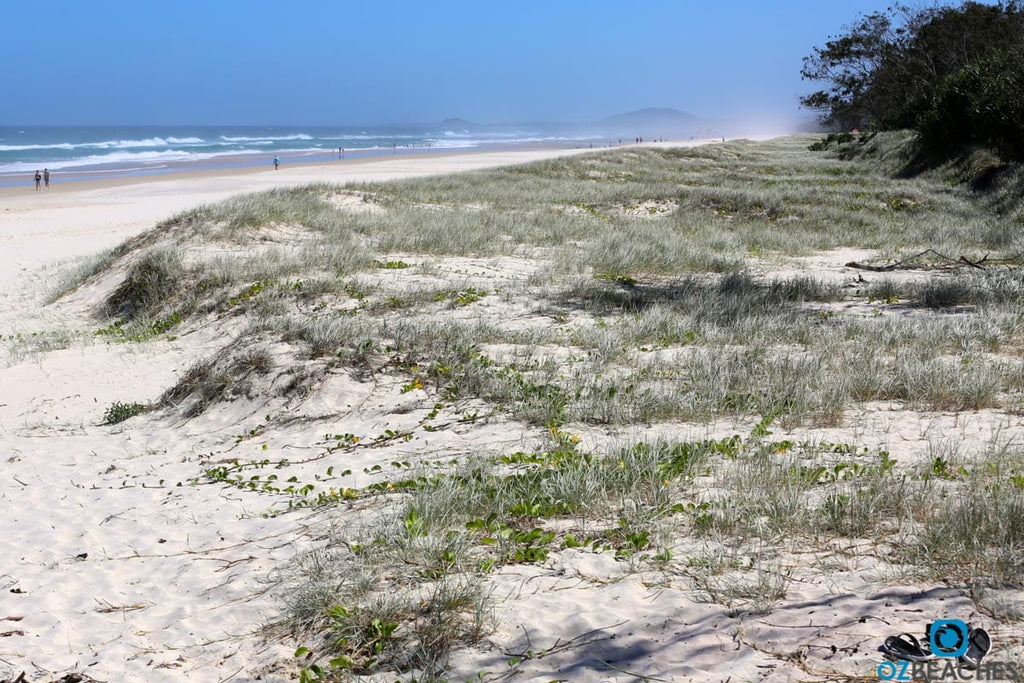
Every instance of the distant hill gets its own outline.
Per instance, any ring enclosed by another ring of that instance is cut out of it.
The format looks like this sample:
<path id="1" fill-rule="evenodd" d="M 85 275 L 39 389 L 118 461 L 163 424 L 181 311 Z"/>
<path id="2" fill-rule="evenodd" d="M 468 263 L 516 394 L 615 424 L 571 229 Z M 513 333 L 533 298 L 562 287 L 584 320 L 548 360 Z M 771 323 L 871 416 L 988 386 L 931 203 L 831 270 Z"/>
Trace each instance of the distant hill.
<path id="1" fill-rule="evenodd" d="M 696 126 L 707 125 L 707 120 L 686 112 L 670 108 L 646 108 L 612 116 L 595 123 L 606 130 L 626 133 L 633 135 L 674 135 L 683 134 L 692 135 Z"/>

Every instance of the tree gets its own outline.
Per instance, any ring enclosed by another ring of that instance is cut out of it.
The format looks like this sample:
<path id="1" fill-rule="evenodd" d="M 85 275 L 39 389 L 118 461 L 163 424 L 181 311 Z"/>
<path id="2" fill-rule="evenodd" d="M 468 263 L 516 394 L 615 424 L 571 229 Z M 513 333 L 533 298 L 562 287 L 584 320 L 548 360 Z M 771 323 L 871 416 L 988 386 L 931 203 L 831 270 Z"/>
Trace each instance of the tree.
<path id="1" fill-rule="evenodd" d="M 1018 148 L 1009 142 L 1018 111 L 1013 91 L 1021 71 L 1019 59 L 1024 52 L 1024 9 L 1014 0 L 993 5 L 967 1 L 958 6 L 940 6 L 917 10 L 901 5 L 863 17 L 843 35 L 832 39 L 805 59 L 801 74 L 804 79 L 826 83 L 828 87 L 801 98 L 802 105 L 818 112 L 823 124 L 841 128 L 870 125 L 881 129 L 916 128 L 928 143 L 965 138 L 980 141 L 1000 139 L 1003 151 Z M 1017 137 L 1024 137 L 1024 130 L 1016 130 Z"/>
<path id="2" fill-rule="evenodd" d="M 1007 159 L 1024 160 L 1024 49 L 1017 47 L 970 63 L 945 78 L 918 121 L 917 128 L 923 141 L 929 148 L 941 150 L 953 148 L 965 142 L 976 143 L 991 148 Z"/>
<path id="3" fill-rule="evenodd" d="M 865 16 L 845 34 L 827 42 L 824 48 L 815 47 L 812 55 L 804 59 L 801 75 L 806 80 L 829 82 L 829 87 L 801 98 L 802 105 L 818 112 L 823 123 L 841 128 L 848 128 L 880 116 L 881 111 L 872 88 L 875 74 L 882 68 L 887 53 L 898 38 L 892 26 L 892 17 L 877 12 Z"/>

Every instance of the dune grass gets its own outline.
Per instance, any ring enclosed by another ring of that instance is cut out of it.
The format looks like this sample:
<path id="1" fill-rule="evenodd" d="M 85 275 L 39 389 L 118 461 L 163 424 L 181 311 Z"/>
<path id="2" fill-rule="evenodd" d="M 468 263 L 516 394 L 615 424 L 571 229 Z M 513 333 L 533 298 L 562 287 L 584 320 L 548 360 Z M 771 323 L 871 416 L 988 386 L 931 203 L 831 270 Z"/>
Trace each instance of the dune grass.
<path id="1" fill-rule="evenodd" d="M 908 141 L 898 135 L 867 138 L 856 152 L 811 153 L 809 136 L 678 149 L 625 149 L 457 176 L 335 188 L 322 186 L 244 196 L 178 216 L 79 276 L 120 275 L 98 312 L 103 324 L 153 337 L 219 324 L 236 330 L 221 349 L 187 370 L 157 403 L 192 418 L 227 401 L 261 401 L 261 392 L 302 398 L 337 371 L 418 397 L 422 432 L 503 420 L 543 444 L 532 450 L 483 452 L 440 466 L 422 466 L 308 505 L 358 500 L 359 506 L 342 514 L 336 536 L 286 569 L 288 602 L 278 626 L 307 647 L 300 658 L 309 681 L 396 670 L 441 677 L 452 649 L 481 641 L 493 624 L 487 576 L 510 565 L 544 563 L 559 553 L 608 552 L 632 569 L 684 576 L 695 595 L 743 613 L 766 613 L 785 598 L 793 577 L 783 555 L 829 548 L 831 540 L 899 549 L 886 555 L 892 568 L 971 589 L 1024 584 L 1020 514 L 1024 457 L 1016 446 L 970 452 L 936 448 L 923 462 L 855 444 L 772 437 L 770 427 L 800 431 L 842 425 L 870 405 L 933 414 L 987 411 L 1006 417 L 1024 410 L 1020 212 L 1001 189 L 999 212 L 968 188 L 949 184 L 950 168 L 916 178 L 892 176 Z M 953 258 L 921 257 L 916 271 L 774 274 L 837 249 L 869 250 L 875 263 L 891 262 L 930 249 Z M 608 439 L 609 446 L 584 447 L 578 434 L 616 435 L 653 425 L 702 424 L 725 418 L 752 431 L 717 439 Z M 374 210 L 347 210 L 338 193 L 355 196 Z M 291 350 L 287 364 L 267 350 L 273 344 Z M 960 256 L 991 264 L 982 270 L 954 261 Z M 436 426 L 439 410 L 462 416 Z"/>

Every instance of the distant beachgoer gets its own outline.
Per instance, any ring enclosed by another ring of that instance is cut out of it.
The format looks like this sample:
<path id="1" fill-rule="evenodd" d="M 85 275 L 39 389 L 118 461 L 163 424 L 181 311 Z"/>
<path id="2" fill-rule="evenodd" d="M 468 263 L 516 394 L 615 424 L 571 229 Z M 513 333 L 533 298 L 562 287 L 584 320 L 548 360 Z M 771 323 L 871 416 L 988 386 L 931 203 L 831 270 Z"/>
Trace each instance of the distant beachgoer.
<path id="1" fill-rule="evenodd" d="M 43 177 L 45 188 L 48 189 L 50 188 L 50 173 L 48 169 L 44 167 L 43 173 Z"/>
<path id="2" fill-rule="evenodd" d="M 280 164 L 280 160 L 278 156 L 275 156 L 273 162 L 276 171 L 277 170 L 278 170 Z"/>
<path id="3" fill-rule="evenodd" d="M 35 185 L 35 189 L 38 190 L 40 189 L 41 179 L 41 175 L 39 170 L 37 169 L 34 176 Z"/>

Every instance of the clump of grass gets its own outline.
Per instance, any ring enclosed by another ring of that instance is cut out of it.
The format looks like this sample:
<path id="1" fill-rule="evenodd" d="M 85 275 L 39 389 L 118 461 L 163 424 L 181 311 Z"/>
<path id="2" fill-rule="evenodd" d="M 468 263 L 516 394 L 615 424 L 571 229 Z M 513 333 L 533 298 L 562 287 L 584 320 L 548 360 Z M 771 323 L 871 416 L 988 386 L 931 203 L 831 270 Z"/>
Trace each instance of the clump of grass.
<path id="1" fill-rule="evenodd" d="M 896 362 L 889 389 L 885 396 L 903 400 L 912 406 L 920 406 L 933 410 L 977 410 L 997 406 L 1003 386 L 1013 380 L 1014 373 L 1000 365 L 966 357 L 951 361 L 938 358 L 925 358 L 909 355 Z"/>
<path id="2" fill-rule="evenodd" d="M 922 306 L 932 309 L 943 309 L 965 304 L 972 300 L 972 292 L 970 287 L 963 283 L 954 281 L 930 281 L 921 288 L 918 295 Z"/>
<path id="3" fill-rule="evenodd" d="M 873 281 L 867 288 L 866 292 L 869 302 L 873 302 L 877 301 L 888 304 L 894 304 L 907 297 L 908 293 L 905 287 L 901 286 L 896 280 L 890 277 L 885 277 L 878 280 Z"/>
<path id="4" fill-rule="evenodd" d="M 266 349 L 243 347 L 237 348 L 231 347 L 191 366 L 173 387 L 166 390 L 159 399 L 161 405 L 176 407 L 190 399 L 192 400 L 185 410 L 186 417 L 194 417 L 200 415 L 217 402 L 249 395 L 254 377 L 268 373 L 274 365 Z"/>
<path id="5" fill-rule="evenodd" d="M 387 586 L 377 577 L 365 573 L 341 579 L 341 585 L 331 586 L 321 598 L 329 598 L 307 617 L 307 630 L 292 631 L 298 637 L 315 637 L 318 657 L 305 646 L 296 653 L 303 658 L 306 670 L 319 675 L 368 674 L 384 671 L 403 671 L 418 670 L 428 677 L 443 673 L 450 652 L 457 646 L 466 646 L 478 642 L 492 627 L 484 589 L 479 578 L 465 575 L 447 576 L 436 581 L 412 584 L 396 588 Z M 311 604 L 294 603 L 295 617 L 310 610 Z M 322 591 L 323 586 L 307 586 L 305 590 Z M 344 595 L 345 602 L 334 602 L 331 598 L 340 595 Z M 359 558 L 349 557 L 345 562 L 360 562 Z M 338 562 L 342 558 L 334 556 L 327 561 Z"/>
<path id="6" fill-rule="evenodd" d="M 785 598 L 792 580 L 792 569 L 770 564 L 759 564 L 759 566 L 728 569 L 721 573 L 711 572 L 693 572 L 693 579 L 699 593 L 705 600 L 731 608 L 735 614 L 745 614 L 758 615 L 770 613 L 775 604 Z"/>
<path id="7" fill-rule="evenodd" d="M 786 217 L 789 213 L 776 199 L 766 195 L 759 196 L 747 190 L 736 190 L 729 193 L 703 191 L 692 197 L 687 197 L 692 205 L 701 207 L 711 212 L 714 216 L 725 219 L 761 220 L 771 222 L 777 221 Z"/>
<path id="8" fill-rule="evenodd" d="M 978 584 L 997 585 L 1004 584 L 1021 585 L 1024 581 L 1024 490 L 1012 483 L 1000 482 L 984 482 L 982 477 L 975 476 L 961 494 L 942 501 L 924 521 L 923 529 L 916 543 L 908 549 L 908 560 L 922 563 L 947 580 L 952 579 L 970 585 Z"/>
<path id="9" fill-rule="evenodd" d="M 301 341 L 308 345 L 311 359 L 331 355 L 346 355 L 368 340 L 373 334 L 373 327 L 365 321 L 344 315 L 315 317 L 293 316 L 279 318 L 268 324 L 273 328 L 287 341 Z"/>
<path id="10" fill-rule="evenodd" d="M 185 272 L 180 253 L 174 249 L 159 249 L 147 252 L 131 266 L 124 280 L 104 301 L 104 313 L 109 316 L 129 320 L 151 314 L 161 307 L 165 302 L 176 299 L 185 276 Z"/>
<path id="11" fill-rule="evenodd" d="M 122 422 L 145 412 L 150 409 L 146 404 L 135 402 L 128 403 L 122 402 L 113 402 L 106 410 L 104 414 L 104 423 L 112 425 Z"/>
<path id="12" fill-rule="evenodd" d="M 299 226 L 318 233 L 340 232 L 345 229 L 347 216 L 333 207 L 324 197 L 329 188 L 315 186 L 277 189 L 256 193 L 241 194 L 211 205 L 203 206 L 180 216 L 177 220 L 191 231 L 196 231 L 211 239 L 245 241 L 251 238 L 254 231 L 260 228 L 273 225 Z"/>
<path id="13" fill-rule="evenodd" d="M 32 355 L 45 353 L 70 347 L 77 340 L 82 340 L 82 334 L 68 329 L 56 329 L 54 330 L 42 330 L 31 332 L 21 332 L 13 334 L 0 334 L 0 341 L 7 350 L 7 356 L 5 360 L 10 364 Z"/>

